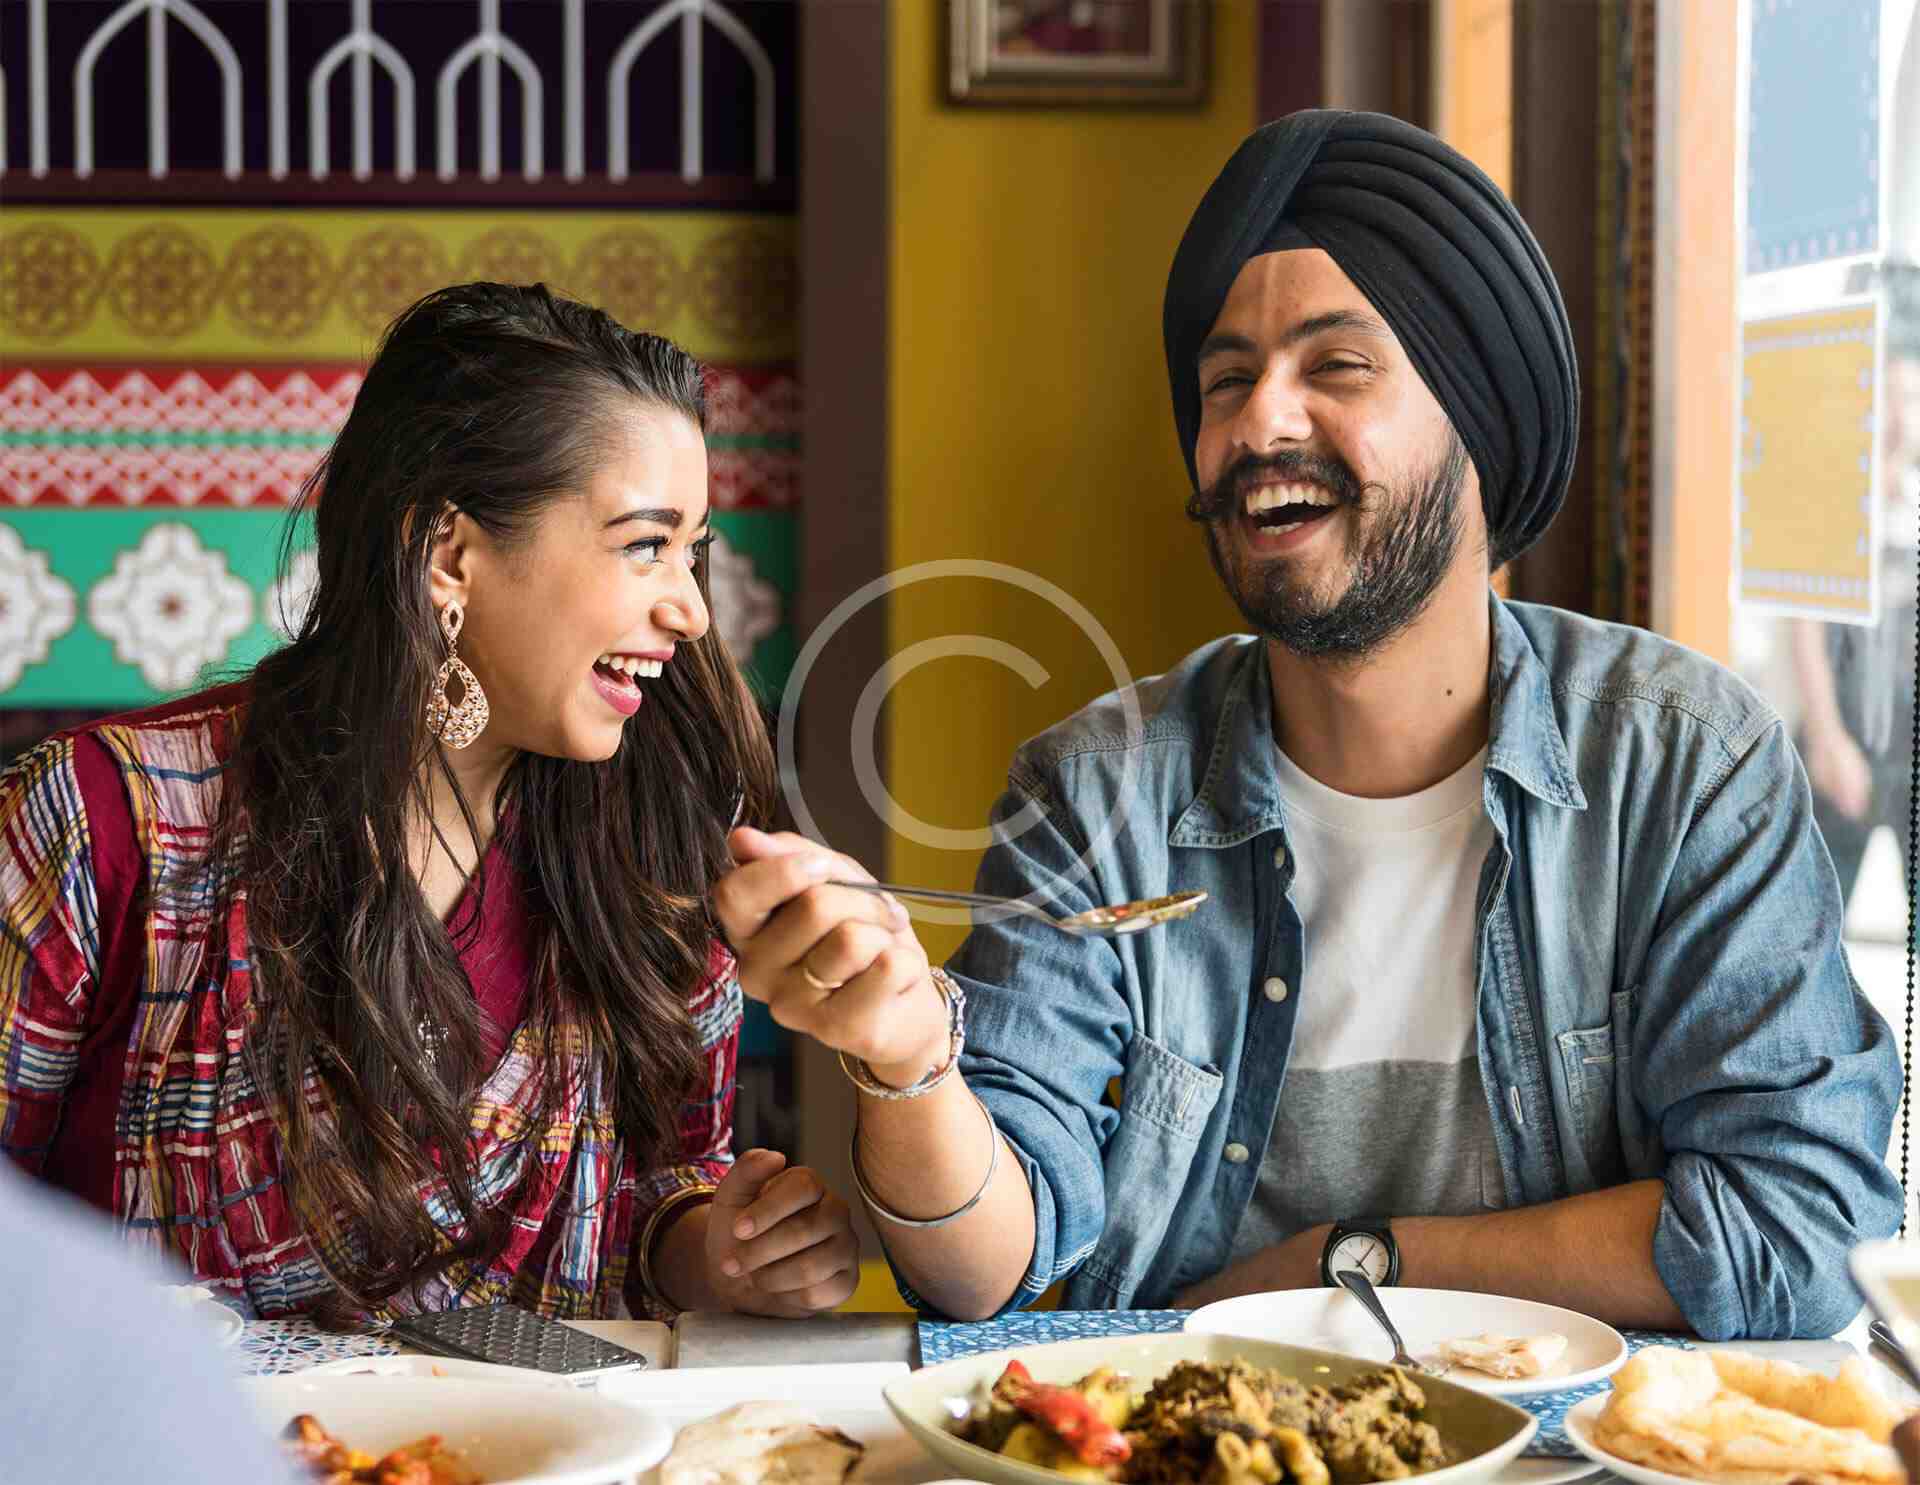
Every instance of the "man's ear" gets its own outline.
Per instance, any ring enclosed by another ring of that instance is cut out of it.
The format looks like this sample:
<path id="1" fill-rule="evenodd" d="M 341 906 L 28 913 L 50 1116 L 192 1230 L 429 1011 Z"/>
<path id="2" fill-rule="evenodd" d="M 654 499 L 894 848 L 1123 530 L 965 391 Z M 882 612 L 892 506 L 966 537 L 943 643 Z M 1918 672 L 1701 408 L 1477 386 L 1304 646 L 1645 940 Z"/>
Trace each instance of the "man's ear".
<path id="1" fill-rule="evenodd" d="M 464 609 L 468 601 L 472 572 L 472 545 L 475 529 L 470 519 L 449 506 L 444 509 L 436 520 L 433 543 L 429 552 L 429 596 L 435 610 L 443 609 L 448 602 L 458 602 Z"/>

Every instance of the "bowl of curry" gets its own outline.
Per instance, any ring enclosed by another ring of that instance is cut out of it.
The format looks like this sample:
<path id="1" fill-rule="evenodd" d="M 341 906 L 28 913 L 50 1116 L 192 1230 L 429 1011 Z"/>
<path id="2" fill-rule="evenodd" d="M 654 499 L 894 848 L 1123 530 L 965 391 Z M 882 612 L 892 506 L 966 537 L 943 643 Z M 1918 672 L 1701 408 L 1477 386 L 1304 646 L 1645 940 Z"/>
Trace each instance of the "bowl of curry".
<path id="1" fill-rule="evenodd" d="M 1538 1425 L 1524 1410 L 1464 1386 L 1329 1352 L 1225 1336 L 1169 1334 L 1078 1340 L 965 1358 L 916 1372 L 884 1389 L 888 1405 L 926 1452 L 957 1475 L 1003 1485 L 1056 1485 L 1062 1478 L 1130 1485 L 1368 1485 L 1418 1476 L 1423 1485 L 1469 1485 L 1489 1478 L 1524 1451 Z"/>

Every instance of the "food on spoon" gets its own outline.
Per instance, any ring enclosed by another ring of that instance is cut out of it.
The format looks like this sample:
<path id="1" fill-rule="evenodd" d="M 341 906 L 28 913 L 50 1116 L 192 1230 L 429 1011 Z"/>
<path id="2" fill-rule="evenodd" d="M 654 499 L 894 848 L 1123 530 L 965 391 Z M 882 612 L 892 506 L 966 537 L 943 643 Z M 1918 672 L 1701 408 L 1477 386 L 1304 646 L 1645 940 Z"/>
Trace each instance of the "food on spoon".
<path id="1" fill-rule="evenodd" d="M 1834 1378 L 1788 1363 L 1730 1351 L 1702 1352 L 1654 1346 L 1637 1354 L 1614 1376 L 1612 1396 L 1593 1427 L 1597 1444 L 1620 1457 L 1674 1474 L 1733 1485 L 1903 1485 L 1907 1477 L 1888 1439 L 1903 1415 L 1879 1394 L 1863 1361 L 1849 1358 Z"/>
<path id="2" fill-rule="evenodd" d="M 1542 1376 L 1562 1358 L 1568 1346 L 1568 1338 L 1556 1332 L 1525 1337 L 1517 1337 L 1489 1334 L 1443 1341 L 1437 1349 L 1439 1357 L 1448 1364 L 1465 1367 L 1499 1379 L 1522 1379 Z"/>
<path id="3" fill-rule="evenodd" d="M 659 1471 L 660 1485 L 841 1485 L 865 1453 L 864 1445 L 838 1430 L 823 1425 L 805 1409 L 785 1402 L 762 1401 L 741 1403 L 709 1419 L 683 1427 Z"/>

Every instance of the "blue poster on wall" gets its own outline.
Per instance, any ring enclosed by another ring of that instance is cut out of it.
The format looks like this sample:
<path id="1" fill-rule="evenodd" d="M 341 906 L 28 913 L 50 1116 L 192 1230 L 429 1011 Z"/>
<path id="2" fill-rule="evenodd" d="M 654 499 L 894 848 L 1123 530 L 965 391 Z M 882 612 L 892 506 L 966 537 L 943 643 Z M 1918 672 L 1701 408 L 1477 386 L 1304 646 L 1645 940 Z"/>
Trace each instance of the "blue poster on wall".
<path id="1" fill-rule="evenodd" d="M 1747 273 L 1761 273 L 1879 251 L 1881 146 L 1880 46 L 1881 0 L 1751 0 L 1747 190 Z"/>

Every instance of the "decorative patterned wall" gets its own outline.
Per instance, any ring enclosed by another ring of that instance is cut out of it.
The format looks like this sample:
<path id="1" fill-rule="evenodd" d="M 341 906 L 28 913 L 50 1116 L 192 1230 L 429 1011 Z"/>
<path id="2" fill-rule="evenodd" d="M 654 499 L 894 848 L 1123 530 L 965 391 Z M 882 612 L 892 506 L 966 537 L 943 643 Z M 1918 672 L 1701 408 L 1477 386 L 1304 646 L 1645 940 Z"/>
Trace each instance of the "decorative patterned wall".
<path id="1" fill-rule="evenodd" d="M 135 705 L 193 685 L 204 669 L 247 665 L 283 634 L 304 579 L 298 563 L 288 576 L 293 606 L 276 587 L 275 557 L 284 513 L 351 407 L 367 348 L 391 314 L 430 288 L 475 277 L 546 282 L 682 342 L 713 366 L 712 502 L 719 515 L 713 574 L 717 622 L 763 686 L 777 688 L 791 660 L 792 529 L 798 493 L 798 390 L 793 377 L 793 247 L 791 218 L 738 212 L 539 212 L 510 227 L 488 212 L 300 211 L 56 207 L 11 209 L 0 233 L 0 462 L 0 698 L 12 706 L 105 708 Z"/>
<path id="2" fill-rule="evenodd" d="M 310 559 L 276 571 L 285 511 L 346 415 L 381 325 L 422 292 L 472 277 L 545 282 L 682 343 L 712 366 L 715 616 L 765 694 L 776 694 L 791 661 L 799 452 L 791 163 L 794 19 L 789 7 L 682 0 L 504 4 L 498 1 L 138 0 L 133 4 L 33 0 L 0 8 L 0 53 L 9 68 L 0 181 L 9 206 L 0 226 L 0 701 L 8 750 L 30 740 L 39 714 L 105 711 L 143 704 L 248 664 L 281 639 L 311 577 Z"/>

